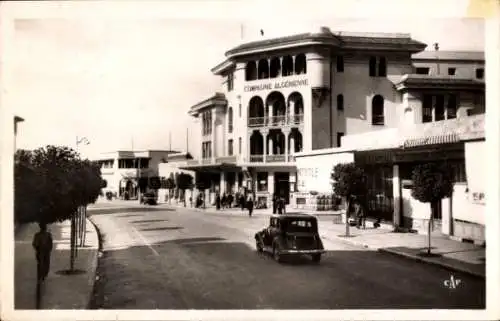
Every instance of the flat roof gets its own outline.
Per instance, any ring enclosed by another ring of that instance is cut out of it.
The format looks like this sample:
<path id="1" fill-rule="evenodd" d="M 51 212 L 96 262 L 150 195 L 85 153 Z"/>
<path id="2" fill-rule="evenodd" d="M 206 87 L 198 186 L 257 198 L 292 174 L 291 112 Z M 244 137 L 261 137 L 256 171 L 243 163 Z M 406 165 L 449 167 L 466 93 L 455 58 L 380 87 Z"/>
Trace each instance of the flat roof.
<path id="1" fill-rule="evenodd" d="M 412 60 L 440 60 L 463 61 L 474 61 L 485 62 L 485 55 L 484 51 L 436 51 L 426 50 L 412 55 Z"/>

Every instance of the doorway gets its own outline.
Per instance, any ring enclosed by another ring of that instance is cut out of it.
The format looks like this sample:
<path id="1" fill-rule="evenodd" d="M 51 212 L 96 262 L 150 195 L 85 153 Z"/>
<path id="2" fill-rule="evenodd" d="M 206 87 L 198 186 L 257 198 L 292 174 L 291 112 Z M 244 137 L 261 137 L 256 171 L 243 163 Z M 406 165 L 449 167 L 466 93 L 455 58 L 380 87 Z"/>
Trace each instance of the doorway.
<path id="1" fill-rule="evenodd" d="M 286 204 L 289 204 L 290 189 L 289 176 L 290 176 L 288 172 L 275 172 L 274 175 L 274 191 L 275 195 L 280 196 L 284 198 Z"/>

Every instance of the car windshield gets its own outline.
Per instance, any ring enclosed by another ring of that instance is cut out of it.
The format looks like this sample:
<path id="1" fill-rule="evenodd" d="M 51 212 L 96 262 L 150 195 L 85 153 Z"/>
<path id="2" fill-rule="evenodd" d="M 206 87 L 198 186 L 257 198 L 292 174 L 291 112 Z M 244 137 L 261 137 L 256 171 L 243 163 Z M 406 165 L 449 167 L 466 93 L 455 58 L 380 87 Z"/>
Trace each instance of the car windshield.
<path id="1" fill-rule="evenodd" d="M 317 226 L 315 221 L 311 219 L 299 219 L 293 218 L 295 219 L 290 219 L 285 222 L 284 221 L 285 228 L 287 232 L 316 232 L 317 230 Z"/>

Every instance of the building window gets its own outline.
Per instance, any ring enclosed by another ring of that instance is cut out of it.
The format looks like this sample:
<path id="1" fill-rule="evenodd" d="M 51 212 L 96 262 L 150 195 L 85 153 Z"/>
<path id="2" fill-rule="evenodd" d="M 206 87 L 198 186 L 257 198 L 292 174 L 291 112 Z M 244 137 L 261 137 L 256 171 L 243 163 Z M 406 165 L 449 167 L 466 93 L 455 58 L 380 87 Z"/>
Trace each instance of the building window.
<path id="1" fill-rule="evenodd" d="M 207 158 L 211 158 L 212 156 L 211 146 L 211 142 L 203 142 L 202 145 L 202 158 L 206 159 Z"/>
<path id="2" fill-rule="evenodd" d="M 447 119 L 452 119 L 456 118 L 457 110 L 457 99 L 456 95 L 451 94 L 448 98 L 446 114 Z"/>
<path id="3" fill-rule="evenodd" d="M 436 95 L 435 97 L 434 116 L 434 121 L 441 121 L 445 119 L 445 113 L 444 96 L 442 95 Z"/>
<path id="4" fill-rule="evenodd" d="M 338 132 L 337 135 L 337 147 L 341 147 L 341 139 L 344 135 L 344 133 L 340 132 Z"/>
<path id="5" fill-rule="evenodd" d="M 456 68 L 448 68 L 448 75 L 450 76 L 454 76 L 456 72 Z"/>
<path id="6" fill-rule="evenodd" d="M 479 79 L 483 79 L 484 77 L 484 70 L 483 68 L 480 68 L 476 69 L 476 78 Z"/>
<path id="7" fill-rule="evenodd" d="M 202 114 L 202 131 L 203 135 L 208 135 L 212 133 L 212 115 L 211 111 L 207 111 Z"/>
<path id="8" fill-rule="evenodd" d="M 381 77 L 386 77 L 387 73 L 387 65 L 386 58 L 384 57 L 380 57 L 379 59 L 378 72 L 378 76 Z"/>
<path id="9" fill-rule="evenodd" d="M 372 102 L 372 125 L 384 125 L 384 100 L 382 96 L 381 95 L 377 95 L 373 97 Z"/>
<path id="10" fill-rule="evenodd" d="M 375 77 L 376 75 L 376 57 L 370 57 L 369 62 L 369 76 L 371 77 Z"/>
<path id="11" fill-rule="evenodd" d="M 238 149 L 240 155 L 242 152 L 242 139 L 243 138 L 239 137 L 238 142 Z"/>
<path id="12" fill-rule="evenodd" d="M 428 75 L 430 70 L 430 68 L 426 67 L 420 67 L 416 68 L 416 74 L 424 75 Z"/>
<path id="13" fill-rule="evenodd" d="M 232 107 L 229 107 L 228 112 L 228 132 L 231 133 L 233 132 L 233 111 Z"/>
<path id="14" fill-rule="evenodd" d="M 337 72 L 344 72 L 344 57 L 342 56 L 337 56 L 336 61 L 336 66 Z"/>
<path id="15" fill-rule="evenodd" d="M 229 139 L 228 142 L 228 156 L 232 156 L 233 154 L 233 139 Z"/>
<path id="16" fill-rule="evenodd" d="M 337 110 L 342 111 L 344 110 L 344 98 L 342 94 L 338 94 L 340 95 L 337 95 Z"/>
<path id="17" fill-rule="evenodd" d="M 423 123 L 432 122 L 432 95 L 424 95 L 423 99 L 422 108 L 422 121 Z"/>
<path id="18" fill-rule="evenodd" d="M 227 88 L 228 92 L 232 91 L 234 87 L 234 75 L 233 73 L 229 73 L 228 75 L 227 82 Z"/>
<path id="19" fill-rule="evenodd" d="M 268 191 L 268 173 L 266 172 L 257 172 L 257 191 L 261 192 L 265 192 Z"/>

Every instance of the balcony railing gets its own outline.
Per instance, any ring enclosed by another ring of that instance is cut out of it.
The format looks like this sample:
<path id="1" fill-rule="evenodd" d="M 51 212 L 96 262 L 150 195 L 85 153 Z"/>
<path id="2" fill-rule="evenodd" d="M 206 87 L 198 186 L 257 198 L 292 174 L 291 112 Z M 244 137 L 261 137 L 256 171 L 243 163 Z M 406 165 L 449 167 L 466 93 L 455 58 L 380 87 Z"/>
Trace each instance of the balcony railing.
<path id="1" fill-rule="evenodd" d="M 221 163 L 236 163 L 237 159 L 237 156 L 235 155 L 231 155 L 233 156 L 229 156 L 217 157 L 216 159 L 216 163 L 220 164 Z"/>
<path id="2" fill-rule="evenodd" d="M 270 162 L 268 163 L 275 162 L 285 162 L 286 160 L 286 155 L 282 154 L 280 155 L 267 155 L 266 158 L 266 162 Z"/>
<path id="3" fill-rule="evenodd" d="M 213 158 L 205 158 L 201 159 L 201 164 L 205 165 L 209 164 L 213 164 L 214 160 Z"/>
<path id="4" fill-rule="evenodd" d="M 278 127 L 296 125 L 302 124 L 304 120 L 304 114 L 295 114 L 297 115 L 292 115 L 284 116 L 286 115 L 267 117 L 250 117 L 248 120 L 248 127 L 269 127 L 276 126 Z"/>
<path id="5" fill-rule="evenodd" d="M 287 155 L 283 154 L 269 155 L 261 155 L 252 154 L 254 155 L 250 155 L 250 162 L 253 163 L 267 163 L 288 162 L 295 162 L 295 156 L 289 154 L 287 159 Z"/>

